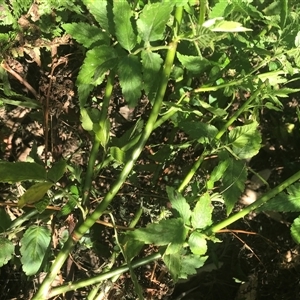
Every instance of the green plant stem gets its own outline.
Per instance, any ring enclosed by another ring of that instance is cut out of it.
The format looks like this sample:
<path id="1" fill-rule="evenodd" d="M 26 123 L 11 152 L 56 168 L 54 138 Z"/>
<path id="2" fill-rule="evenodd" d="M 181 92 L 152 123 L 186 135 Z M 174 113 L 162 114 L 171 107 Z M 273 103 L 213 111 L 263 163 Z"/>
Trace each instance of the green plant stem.
<path id="1" fill-rule="evenodd" d="M 205 231 L 205 234 L 210 235 L 211 235 L 228 226 L 237 220 L 242 218 L 262 205 L 282 191 L 295 182 L 300 179 L 300 171 L 299 171 L 293 175 L 289 178 L 271 190 L 265 194 L 260 198 L 250 205 L 243 209 L 237 213 L 229 217 L 225 220 L 215 225 L 214 225 Z"/>
<path id="2" fill-rule="evenodd" d="M 200 6 L 199 10 L 200 8 L 199 18 L 198 22 L 199 26 L 202 26 L 205 20 L 206 8 L 207 4 L 206 2 L 208 1 L 204 0 L 200 0 Z"/>
<path id="3" fill-rule="evenodd" d="M 221 138 L 228 129 L 229 126 L 246 110 L 251 103 L 253 101 L 257 98 L 260 92 L 260 88 L 258 88 L 244 103 L 232 116 L 222 127 L 218 133 L 215 138 L 216 140 L 220 140 Z M 201 165 L 207 155 L 212 154 L 208 150 L 204 150 L 200 156 L 196 161 L 182 182 L 178 190 L 181 193 L 188 184 Z"/>
<path id="4" fill-rule="evenodd" d="M 59 272 L 63 264 L 75 245 L 81 238 L 95 223 L 103 213 L 114 198 L 123 184 L 133 167 L 144 147 L 154 127 L 154 125 L 160 112 L 161 107 L 165 94 L 177 49 L 178 39 L 174 39 L 170 44 L 170 48 L 167 52 L 164 64 L 162 70 L 161 80 L 151 112 L 142 134 L 138 142 L 132 152 L 131 157 L 125 165 L 122 171 L 100 204 L 98 205 L 93 213 L 87 217 L 85 221 L 77 225 L 72 234 L 65 243 L 63 248 L 58 254 L 41 286 L 36 294 L 31 300 L 38 300 L 47 299 L 53 281 Z M 183 7 L 177 7 L 175 11 L 175 23 L 180 25 L 183 12 Z"/>
<path id="5" fill-rule="evenodd" d="M 100 142 L 96 139 L 98 138 L 94 137 L 94 141 L 90 153 L 89 160 L 85 177 L 84 187 L 83 188 L 82 205 L 85 211 L 87 212 L 89 208 L 89 198 L 90 190 L 94 173 L 94 168 L 96 159 L 99 152 Z M 102 122 L 102 123 L 106 120 L 108 113 L 109 102 L 110 100 L 113 88 L 114 78 L 114 72 L 110 72 L 110 73 L 107 78 L 106 88 L 101 111 L 99 123 Z"/>
<path id="6" fill-rule="evenodd" d="M 51 298 L 63 293 L 85 287 L 91 285 L 96 284 L 100 282 L 122 274 L 123 273 L 129 270 L 129 268 L 126 264 L 125 266 L 120 267 L 108 272 L 99 275 L 88 279 L 81 280 L 75 283 L 69 283 L 56 288 L 53 288 L 51 292 L 49 293 L 48 297 Z M 161 258 L 161 254 L 159 253 L 155 253 L 153 254 L 138 260 L 132 262 L 131 265 L 132 268 L 136 268 L 144 265 Z"/>

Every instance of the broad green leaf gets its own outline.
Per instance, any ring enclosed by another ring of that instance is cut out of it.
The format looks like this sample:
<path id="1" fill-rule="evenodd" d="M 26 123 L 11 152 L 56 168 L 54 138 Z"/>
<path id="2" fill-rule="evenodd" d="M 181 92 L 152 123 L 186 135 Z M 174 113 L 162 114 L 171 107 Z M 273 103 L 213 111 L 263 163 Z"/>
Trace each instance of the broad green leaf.
<path id="1" fill-rule="evenodd" d="M 77 85 L 79 86 L 82 84 L 94 84 L 96 85 L 101 83 L 107 71 L 114 68 L 117 62 L 117 55 L 115 51 L 112 47 L 105 45 L 101 45 L 103 46 L 98 46 L 88 51 L 87 51 L 85 60 L 84 60 L 77 78 Z"/>
<path id="2" fill-rule="evenodd" d="M 206 102 L 204 101 L 198 100 L 199 104 L 205 109 L 210 112 L 214 115 L 219 117 L 223 117 L 223 116 L 227 115 L 227 112 L 224 110 L 220 108 L 216 108 L 210 105 Z"/>
<path id="3" fill-rule="evenodd" d="M 294 241 L 298 244 L 300 244 L 300 217 L 297 217 L 293 222 L 293 224 L 291 226 L 290 232 L 291 230 L 291 235 Z"/>
<path id="4" fill-rule="evenodd" d="M 45 168 L 41 165 L 36 163 L 26 162 L 0 162 L 0 182 L 14 183 L 27 180 L 46 180 L 46 172 Z"/>
<path id="5" fill-rule="evenodd" d="M 27 229 L 20 242 L 21 244 L 20 252 L 21 254 L 21 261 L 23 266 L 23 270 L 26 274 L 28 276 L 34 275 L 38 272 L 42 265 L 44 259 L 47 254 L 47 250 L 50 244 L 51 238 L 51 233 L 49 229 L 41 226 L 32 226 Z"/>
<path id="6" fill-rule="evenodd" d="M 130 235 L 125 235 L 123 242 L 122 240 L 123 246 L 123 250 L 125 254 L 127 259 L 129 262 L 140 253 L 141 250 L 144 245 L 144 243 L 138 240 L 132 239 Z"/>
<path id="7" fill-rule="evenodd" d="M 189 71 L 194 74 L 201 74 L 207 67 L 211 65 L 211 63 L 206 59 L 199 56 L 191 56 L 180 54 L 178 51 L 177 54 L 176 52 L 177 56 L 178 59 L 185 68 Z"/>
<path id="8" fill-rule="evenodd" d="M 197 139 L 199 143 L 204 144 L 209 144 L 214 139 L 218 132 L 217 128 L 213 125 L 200 122 L 196 122 L 195 120 L 186 120 L 179 123 L 179 127 L 185 132 L 193 139 Z"/>
<path id="9" fill-rule="evenodd" d="M 114 35 L 114 27 L 113 18 L 112 5 L 110 1 L 84 0 L 83 1 L 83 2 L 87 7 L 90 12 L 94 17 L 95 19 L 104 30 L 112 35 Z"/>
<path id="10" fill-rule="evenodd" d="M 298 49 L 300 46 L 300 32 L 299 30 L 295 38 L 295 45 Z"/>
<path id="11" fill-rule="evenodd" d="M 80 115 L 81 113 L 80 120 L 83 123 L 81 124 L 84 130 L 88 131 L 92 131 L 93 129 L 93 122 L 91 118 L 88 113 L 87 109 L 86 109 L 82 107 L 80 110 Z"/>
<path id="12" fill-rule="evenodd" d="M 5 238 L 1 237 L 0 238 L 0 267 L 1 267 L 7 263 L 12 257 L 14 253 L 14 244 L 9 240 Z"/>
<path id="13" fill-rule="evenodd" d="M 232 21 L 225 21 L 225 20 L 220 22 L 212 29 L 210 29 L 214 32 L 239 32 L 252 31 L 252 29 L 243 27 L 241 23 Z"/>
<path id="14" fill-rule="evenodd" d="M 50 201 L 49 197 L 45 197 L 43 198 L 39 201 L 35 203 L 34 202 L 34 207 L 39 211 L 37 212 L 42 213 L 44 210 L 45 212 L 45 210 L 50 203 Z"/>
<path id="15" fill-rule="evenodd" d="M 182 265 L 181 256 L 179 253 L 175 253 L 173 254 L 163 255 L 163 257 L 162 258 L 170 273 L 174 282 L 176 283 L 180 274 Z"/>
<path id="16" fill-rule="evenodd" d="M 196 231 L 192 232 L 188 240 L 188 242 L 190 249 L 193 254 L 200 255 L 204 255 L 207 251 L 207 242 L 204 235 Z"/>
<path id="17" fill-rule="evenodd" d="M 80 22 L 76 23 L 71 23 L 63 24 L 61 25 L 64 30 L 73 37 L 76 41 L 84 46 L 84 47 L 89 48 L 92 44 L 98 42 L 99 44 L 100 40 L 102 44 L 106 44 L 109 45 L 109 37 L 103 32 L 101 32 L 101 29 L 95 26 L 89 24 L 85 22 Z"/>
<path id="18" fill-rule="evenodd" d="M 179 215 L 183 220 L 185 224 L 188 224 L 190 222 L 191 210 L 189 205 L 184 197 L 177 191 L 172 187 L 168 187 L 167 185 L 166 189 L 168 196 L 169 199 L 172 205 L 172 209 L 175 209 L 179 214 Z"/>
<path id="19" fill-rule="evenodd" d="M 144 85 L 143 86 L 146 93 L 147 95 L 151 92 L 155 92 L 157 88 L 159 80 L 160 80 L 160 69 L 163 63 L 163 59 L 161 57 L 158 53 L 154 53 L 149 50 L 143 50 L 141 54 L 142 62 L 143 81 Z"/>
<path id="20" fill-rule="evenodd" d="M 130 233 L 134 239 L 140 240 L 146 244 L 153 244 L 158 246 L 167 245 L 170 243 L 179 244 L 183 244 L 186 238 L 187 231 L 184 225 L 183 219 L 179 218 L 175 219 L 170 219 L 162 220 L 158 223 L 153 223 L 149 225 L 145 228 L 137 229 Z"/>
<path id="21" fill-rule="evenodd" d="M 214 168 L 210 175 L 210 177 L 208 181 L 207 182 L 207 189 L 211 189 L 214 187 L 214 183 L 219 180 L 220 180 L 223 175 L 225 171 L 228 167 L 229 165 L 229 161 L 227 160 L 223 160 L 225 161 L 220 161 L 218 165 Z"/>
<path id="22" fill-rule="evenodd" d="M 111 156 L 118 162 L 124 164 L 128 161 L 129 157 L 128 157 L 127 153 L 118 147 L 110 147 L 109 151 Z"/>
<path id="23" fill-rule="evenodd" d="M 120 60 L 118 66 L 118 72 L 120 83 L 125 99 L 130 107 L 134 107 L 136 106 L 141 95 L 142 75 L 142 67 L 138 57 L 131 55 L 127 56 L 123 56 Z"/>
<path id="24" fill-rule="evenodd" d="M 135 30 L 135 25 L 132 20 L 133 19 L 133 15 L 132 13 L 130 4 L 126 1 L 115 1 L 113 7 L 114 19 L 116 35 L 118 41 L 123 48 L 130 52 L 135 46 L 137 42 L 137 37 L 134 30 Z"/>
<path id="25" fill-rule="evenodd" d="M 18 201 L 18 207 L 22 208 L 24 206 L 27 204 L 32 204 L 40 200 L 44 197 L 46 193 L 53 185 L 53 183 L 51 182 L 39 182 L 30 187 L 20 198 Z"/>
<path id="26" fill-rule="evenodd" d="M 230 214 L 235 204 L 239 199 L 245 187 L 245 183 L 247 179 L 247 174 L 246 167 L 244 162 L 235 160 L 233 159 L 229 159 L 229 165 L 223 175 L 222 180 L 223 185 L 222 188 L 224 190 L 223 195 L 226 206 L 227 214 Z"/>
<path id="27" fill-rule="evenodd" d="M 210 196 L 207 192 L 200 197 L 200 198 L 196 204 L 195 208 L 193 210 L 191 217 L 191 221 L 193 228 L 198 229 L 203 229 L 211 225 L 212 223 L 212 214 L 213 208 L 211 202 Z"/>
<path id="28" fill-rule="evenodd" d="M 55 162 L 51 168 L 51 169 L 48 170 L 47 175 L 47 179 L 50 180 L 55 183 L 60 180 L 63 175 L 64 174 L 66 169 L 67 163 L 66 161 L 62 159 L 62 160 Z"/>
<path id="29" fill-rule="evenodd" d="M 201 268 L 207 260 L 208 256 L 202 256 L 191 254 L 189 255 L 184 255 L 182 258 L 181 264 L 181 268 L 179 278 L 186 279 L 187 279 L 189 275 L 192 275 L 197 274 L 197 269 Z"/>
<path id="30" fill-rule="evenodd" d="M 104 122 L 96 123 L 93 124 L 93 130 L 95 134 L 96 138 L 100 143 L 105 150 L 110 139 L 110 120 L 108 119 L 107 118 Z"/>
<path id="31" fill-rule="evenodd" d="M 209 14 L 209 18 L 212 19 L 219 17 L 223 17 L 224 15 L 225 8 L 229 5 L 228 0 L 219 0 L 211 9 L 210 13 Z"/>
<path id="32" fill-rule="evenodd" d="M 259 151 L 261 147 L 261 133 L 257 130 L 258 122 L 253 122 L 247 125 L 237 127 L 230 131 L 229 136 L 229 142 L 233 145 L 232 150 L 239 158 L 243 159 L 250 158 L 256 155 Z"/>
<path id="33" fill-rule="evenodd" d="M 174 4 L 169 2 L 163 2 L 159 3 L 150 3 L 145 5 L 140 17 L 137 21 L 137 27 L 140 35 L 147 45 L 150 41 L 156 41 L 162 39 L 165 27 L 170 17 Z"/>
<path id="34" fill-rule="evenodd" d="M 5 232 L 6 229 L 9 228 L 12 222 L 12 221 L 9 216 L 7 212 L 6 212 L 4 208 L 0 207 L 0 233 L 3 232 Z"/>
<path id="35" fill-rule="evenodd" d="M 300 183 L 296 183 L 286 188 L 286 192 L 282 192 L 267 202 L 257 209 L 257 211 L 267 211 L 288 212 L 300 212 Z"/>
<path id="36" fill-rule="evenodd" d="M 62 207 L 58 214 L 58 217 L 65 216 L 69 214 L 74 210 L 78 203 L 78 201 L 76 201 L 76 198 L 70 195 L 69 195 L 67 203 Z"/>

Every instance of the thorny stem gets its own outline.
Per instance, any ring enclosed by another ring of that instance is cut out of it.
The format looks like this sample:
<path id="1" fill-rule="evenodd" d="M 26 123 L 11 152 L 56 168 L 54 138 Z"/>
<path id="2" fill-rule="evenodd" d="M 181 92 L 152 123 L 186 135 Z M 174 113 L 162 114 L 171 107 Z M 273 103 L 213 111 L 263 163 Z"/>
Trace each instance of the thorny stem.
<path id="1" fill-rule="evenodd" d="M 62 266 L 75 245 L 81 238 L 95 223 L 104 212 L 116 195 L 126 179 L 143 149 L 149 137 L 153 130 L 155 123 L 160 112 L 173 64 L 175 58 L 178 41 L 178 39 L 174 39 L 170 44 L 170 48 L 167 52 L 164 64 L 162 70 L 160 86 L 158 88 L 157 92 L 151 112 L 142 134 L 134 149 L 132 150 L 131 159 L 126 162 L 122 171 L 100 204 L 98 205 L 93 213 L 87 217 L 85 221 L 77 225 L 72 235 L 68 239 L 64 245 L 63 249 L 58 254 L 41 286 L 36 294 L 33 298 L 33 300 L 40 300 L 48 298 L 52 283 L 59 272 Z M 183 13 L 183 7 L 176 7 L 175 14 L 175 22 L 178 28 L 181 22 Z"/>

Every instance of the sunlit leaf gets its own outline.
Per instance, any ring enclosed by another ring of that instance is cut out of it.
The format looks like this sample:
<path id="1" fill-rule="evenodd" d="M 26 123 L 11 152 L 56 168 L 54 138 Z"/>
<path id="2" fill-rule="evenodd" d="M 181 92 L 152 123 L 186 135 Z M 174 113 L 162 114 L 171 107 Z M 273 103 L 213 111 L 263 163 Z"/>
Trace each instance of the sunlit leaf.
<path id="1" fill-rule="evenodd" d="M 172 205 L 172 209 L 176 210 L 179 214 L 179 215 L 184 221 L 184 223 L 188 224 L 190 220 L 191 212 L 190 206 L 189 205 L 184 197 L 177 191 L 172 187 L 168 187 L 166 188 L 168 196 L 168 197 Z"/>
<path id="2" fill-rule="evenodd" d="M 27 204 L 32 204 L 40 200 L 44 197 L 46 193 L 53 185 L 53 183 L 51 182 L 39 182 L 30 187 L 20 198 L 18 202 L 18 207 L 22 208 L 24 206 Z"/>
<path id="3" fill-rule="evenodd" d="M 211 202 L 210 196 L 207 192 L 201 196 L 197 202 L 195 207 L 192 212 L 191 219 L 192 224 L 193 228 L 202 229 L 207 227 L 211 225 L 212 223 L 212 214 L 213 208 Z"/>
<path id="4" fill-rule="evenodd" d="M 293 222 L 293 224 L 291 226 L 290 232 L 291 230 L 291 235 L 294 241 L 298 244 L 300 244 L 300 217 L 297 217 Z"/>
<path id="5" fill-rule="evenodd" d="M 196 231 L 193 231 L 189 237 L 188 242 L 190 248 L 193 254 L 200 255 L 204 255 L 207 251 L 207 243 L 206 239 L 204 235 Z"/>

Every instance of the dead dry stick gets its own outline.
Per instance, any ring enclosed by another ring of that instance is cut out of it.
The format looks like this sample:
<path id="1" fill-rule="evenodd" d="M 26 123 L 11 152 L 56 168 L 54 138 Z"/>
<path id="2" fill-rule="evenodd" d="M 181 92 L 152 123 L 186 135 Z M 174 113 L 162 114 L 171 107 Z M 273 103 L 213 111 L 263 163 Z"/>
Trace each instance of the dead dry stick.
<path id="1" fill-rule="evenodd" d="M 37 100 L 39 99 L 38 95 L 35 89 L 23 78 L 16 72 L 10 68 L 10 66 L 3 60 L 1 63 L 1 67 L 2 67 L 13 76 L 18 80 L 19 80 L 21 84 L 25 86 L 34 96 Z"/>

